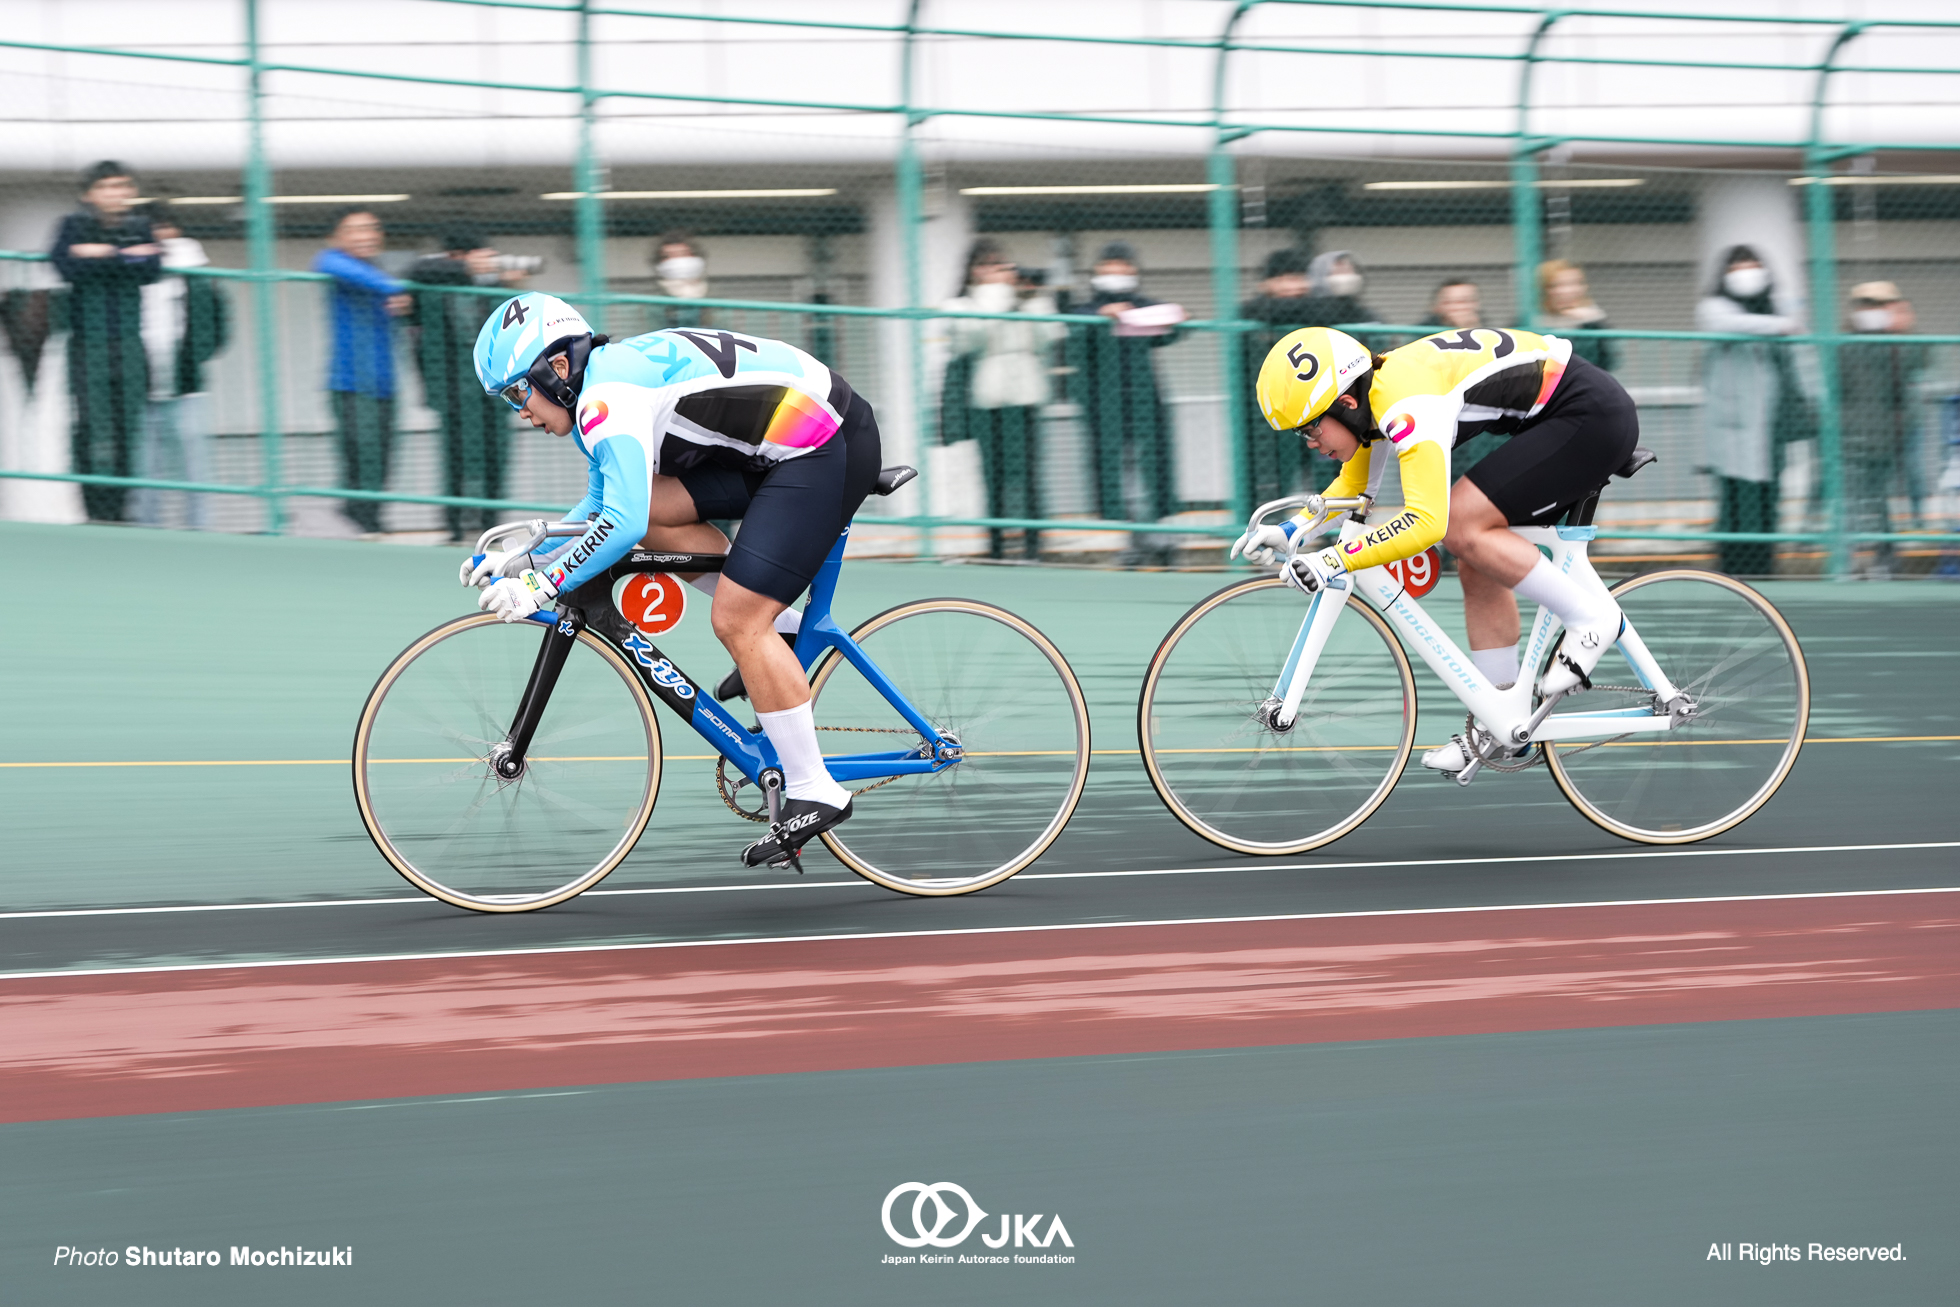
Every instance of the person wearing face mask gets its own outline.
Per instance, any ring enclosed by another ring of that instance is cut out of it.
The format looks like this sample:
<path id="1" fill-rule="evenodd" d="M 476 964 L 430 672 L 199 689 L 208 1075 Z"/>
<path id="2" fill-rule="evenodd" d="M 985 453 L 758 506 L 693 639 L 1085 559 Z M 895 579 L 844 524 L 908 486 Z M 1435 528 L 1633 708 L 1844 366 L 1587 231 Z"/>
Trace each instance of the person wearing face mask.
<path id="1" fill-rule="evenodd" d="M 1309 269 L 1312 292 L 1306 325 L 1335 325 L 1369 323 L 1380 320 L 1361 298 L 1364 278 L 1358 262 L 1349 250 L 1324 252 L 1313 259 Z"/>
<path id="2" fill-rule="evenodd" d="M 72 470 L 80 474 L 132 476 L 146 416 L 150 379 L 142 326 L 142 289 L 162 276 L 162 247 L 156 243 L 148 218 L 132 208 L 139 191 L 129 169 L 111 160 L 91 166 L 81 179 L 82 206 L 61 221 L 50 255 L 51 263 L 70 287 L 68 366 L 73 408 L 71 447 Z M 80 493 L 89 520 L 118 521 L 125 519 L 129 492 L 120 486 L 84 485 Z"/>
<path id="3" fill-rule="evenodd" d="M 947 319 L 952 357 L 942 386 L 942 442 L 971 438 L 978 441 L 987 493 L 988 516 L 1041 518 L 1039 412 L 1049 399 L 1049 350 L 1065 331 L 1058 324 L 993 319 Z M 954 312 L 1051 315 L 1058 310 L 1046 292 L 1020 286 L 1020 270 L 995 241 L 981 239 L 970 248 L 961 292 L 944 305 Z M 1022 533 L 1022 554 L 1030 560 L 1039 556 L 1039 533 L 1031 529 Z M 990 557 L 1004 558 L 1004 531 L 990 529 Z"/>
<path id="4" fill-rule="evenodd" d="M 652 262 L 656 280 L 656 294 L 679 299 L 703 299 L 708 295 L 707 266 L 704 252 L 691 236 L 684 232 L 672 231 L 662 235 L 655 243 Z M 668 305 L 649 307 L 649 325 L 651 329 L 704 326 L 711 322 L 710 313 L 699 307 Z"/>
<path id="5" fill-rule="evenodd" d="M 1108 327 L 1072 327 L 1069 338 L 1070 374 L 1089 434 L 1100 516 L 1108 520 L 1132 520 L 1125 492 L 1125 469 L 1133 469 L 1143 488 L 1143 520 L 1160 520 L 1175 512 L 1173 433 L 1154 370 L 1153 351 L 1178 339 L 1176 326 L 1139 324 L 1138 317 L 1181 317 L 1178 309 L 1141 292 L 1140 259 L 1128 241 L 1110 241 L 1100 250 L 1090 278 L 1091 298 L 1070 308 L 1072 312 L 1101 315 L 1111 320 Z M 1169 563 L 1170 549 L 1159 536 L 1137 534 L 1117 560 L 1120 566 Z M 1161 314 L 1133 315 L 1141 309 L 1164 310 Z"/>
<path id="6" fill-rule="evenodd" d="M 1912 400 L 1924 358 L 1923 349 L 1898 342 L 1897 337 L 1912 331 L 1917 322 L 1911 304 L 1891 281 L 1872 281 L 1852 287 L 1846 325 L 1859 339 L 1838 346 L 1842 459 L 1847 528 L 1853 532 L 1891 532 L 1890 498 L 1896 489 L 1911 489 L 1905 478 L 1915 425 Z M 1891 575 L 1895 553 L 1889 541 L 1875 544 L 1868 567 L 1875 576 Z"/>
<path id="7" fill-rule="evenodd" d="M 1259 294 L 1240 303 L 1239 317 L 1264 324 L 1265 330 L 1248 333 L 1243 339 L 1241 363 L 1244 375 L 1242 393 L 1252 394 L 1262 360 L 1277 340 L 1288 331 L 1309 325 L 1332 325 L 1309 317 L 1314 301 L 1307 254 L 1295 247 L 1272 251 L 1265 260 Z M 1303 463 L 1316 457 L 1303 443 L 1286 433 L 1276 433 L 1257 412 L 1247 411 L 1243 495 L 1253 505 L 1300 492 Z"/>
<path id="8" fill-rule="evenodd" d="M 1609 329 L 1610 325 L 1603 310 L 1593 300 L 1583 268 L 1563 258 L 1541 262 L 1539 269 L 1540 305 L 1539 326 L 1549 333 L 1563 334 L 1573 330 L 1593 331 Z M 1573 337 L 1573 353 L 1608 371 L 1614 370 L 1618 356 L 1611 338 Z"/>
<path id="9" fill-rule="evenodd" d="M 1753 247 L 1738 244 L 1724 253 L 1714 287 L 1696 306 L 1696 325 L 1701 331 L 1758 337 L 1762 340 L 1710 342 L 1703 354 L 1703 418 L 1706 458 L 1718 484 L 1716 531 L 1766 533 L 1776 530 L 1783 441 L 1800 437 L 1798 412 L 1806 403 L 1787 346 L 1773 339 L 1802 331 L 1802 323 L 1784 310 L 1777 298 L 1769 271 Z M 1718 567 L 1731 574 L 1766 575 L 1774 571 L 1775 551 L 1770 542 L 1719 542 Z"/>

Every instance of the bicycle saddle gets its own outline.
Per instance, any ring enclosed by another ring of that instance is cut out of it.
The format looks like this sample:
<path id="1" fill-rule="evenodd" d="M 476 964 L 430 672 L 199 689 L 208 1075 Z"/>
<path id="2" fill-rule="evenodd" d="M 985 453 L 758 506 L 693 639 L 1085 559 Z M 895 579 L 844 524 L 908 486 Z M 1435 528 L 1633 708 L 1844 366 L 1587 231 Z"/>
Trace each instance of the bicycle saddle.
<path id="1" fill-rule="evenodd" d="M 1648 465 L 1657 461 L 1658 456 L 1654 451 L 1641 447 L 1636 447 L 1623 465 L 1614 472 L 1613 476 L 1624 479 L 1630 478 Z"/>
<path id="2" fill-rule="evenodd" d="M 918 475 L 916 468 L 905 465 L 897 465 L 881 469 L 874 483 L 873 493 L 880 496 L 888 496 L 896 490 L 912 480 Z"/>

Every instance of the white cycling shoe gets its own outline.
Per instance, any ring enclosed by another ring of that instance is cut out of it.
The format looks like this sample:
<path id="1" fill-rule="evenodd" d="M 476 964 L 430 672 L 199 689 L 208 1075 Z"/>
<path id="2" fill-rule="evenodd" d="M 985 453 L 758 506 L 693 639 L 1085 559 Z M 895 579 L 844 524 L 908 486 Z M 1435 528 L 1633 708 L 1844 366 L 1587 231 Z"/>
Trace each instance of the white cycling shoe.
<path id="1" fill-rule="evenodd" d="M 1450 741 L 1440 747 L 1425 751 L 1421 758 L 1421 766 L 1450 774 L 1460 773 L 1469 763 L 1469 757 L 1462 738 L 1454 735 Z"/>
<path id="2" fill-rule="evenodd" d="M 1601 621 L 1565 632 L 1551 664 L 1540 683 L 1540 692 L 1547 698 L 1577 689 L 1591 687 L 1590 675 L 1606 652 L 1625 630 L 1625 618 L 1616 605 L 1610 616 Z"/>

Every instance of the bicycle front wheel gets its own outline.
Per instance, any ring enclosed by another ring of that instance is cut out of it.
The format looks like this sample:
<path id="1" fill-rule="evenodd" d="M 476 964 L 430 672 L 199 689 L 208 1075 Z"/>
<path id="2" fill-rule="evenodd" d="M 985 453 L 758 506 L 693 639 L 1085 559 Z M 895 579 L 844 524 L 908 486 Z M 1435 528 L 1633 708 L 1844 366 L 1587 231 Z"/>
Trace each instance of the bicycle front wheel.
<path id="1" fill-rule="evenodd" d="M 1722 574 L 1673 569 L 1634 578 L 1612 589 L 1627 619 L 1666 677 L 1694 700 L 1694 715 L 1665 734 L 1629 736 L 1596 744 L 1577 742 L 1548 745 L 1547 761 L 1555 781 L 1575 807 L 1597 825 L 1625 838 L 1652 845 L 1696 842 L 1732 828 L 1760 809 L 1789 775 L 1809 724 L 1809 685 L 1805 661 L 1795 636 L 1779 613 L 1755 590 Z M 1596 687 L 1569 700 L 1574 708 L 1587 711 L 1649 708 L 1653 696 L 1640 688 L 1608 689 L 1603 683 L 1631 677 L 1627 660 L 1610 655 L 1593 674 Z"/>
<path id="2" fill-rule="evenodd" d="M 645 828 L 657 797 L 661 771 L 660 738 L 651 703 L 619 652 L 590 632 L 581 632 L 567 658 L 517 779 L 505 782 L 490 768 L 490 752 L 505 740 L 548 630 L 533 623 L 506 624 L 490 614 L 474 614 L 440 626 L 409 646 L 381 676 L 361 713 L 352 758 L 356 796 L 366 829 L 387 861 L 416 888 L 452 905 L 485 912 L 520 912 L 559 904 L 597 883 L 626 857 Z"/>
<path id="3" fill-rule="evenodd" d="M 1380 615 L 1353 597 L 1316 664 L 1293 725 L 1275 730 L 1268 713 L 1275 686 L 1309 609 L 1279 577 L 1263 577 L 1228 587 L 1200 602 L 1173 627 L 1148 666 L 1139 701 L 1139 737 L 1145 766 L 1160 798 L 1179 820 L 1206 840 L 1243 854 L 1288 855 L 1319 847 L 1353 830 L 1387 799 L 1409 758 L 1416 729 L 1415 681 L 1404 650 Z"/>
<path id="4" fill-rule="evenodd" d="M 964 894 L 1000 883 L 1035 861 L 1058 837 L 1079 803 L 1091 755 L 1088 706 L 1072 671 L 1060 652 L 1032 625 L 1001 609 L 968 600 L 937 599 L 905 604 L 874 617 L 851 633 L 882 673 L 935 728 L 959 740 L 961 759 L 936 773 L 849 784 L 858 790 L 851 820 L 820 837 L 833 855 L 859 875 L 886 888 L 924 897 Z M 832 650 L 812 677 L 813 712 L 827 755 L 918 750 L 926 741 L 848 659 Z"/>

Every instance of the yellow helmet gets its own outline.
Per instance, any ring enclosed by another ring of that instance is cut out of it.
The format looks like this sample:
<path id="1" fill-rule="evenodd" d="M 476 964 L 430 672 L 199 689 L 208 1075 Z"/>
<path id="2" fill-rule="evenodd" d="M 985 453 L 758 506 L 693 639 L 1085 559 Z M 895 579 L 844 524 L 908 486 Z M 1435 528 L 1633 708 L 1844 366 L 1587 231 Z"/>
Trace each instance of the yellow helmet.
<path id="1" fill-rule="evenodd" d="M 1324 414 L 1338 397 L 1372 367 L 1372 353 L 1361 342 L 1342 332 L 1323 327 L 1310 327 L 1289 333 L 1271 348 L 1260 369 L 1256 385 L 1257 400 L 1266 419 L 1275 430 L 1286 431 L 1302 427 Z"/>

